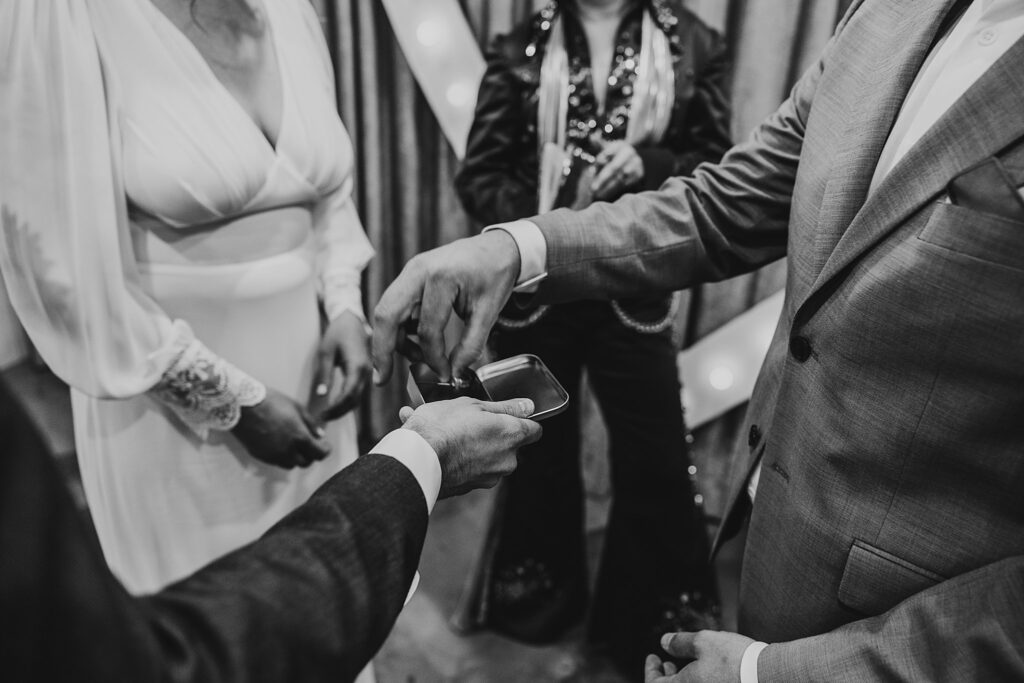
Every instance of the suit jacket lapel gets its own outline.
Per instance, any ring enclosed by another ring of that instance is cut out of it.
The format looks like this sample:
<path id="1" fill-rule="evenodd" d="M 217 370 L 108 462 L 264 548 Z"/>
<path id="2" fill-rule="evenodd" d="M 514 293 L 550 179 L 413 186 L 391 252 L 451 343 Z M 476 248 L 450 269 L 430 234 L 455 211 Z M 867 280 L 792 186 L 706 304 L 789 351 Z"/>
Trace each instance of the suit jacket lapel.
<path id="1" fill-rule="evenodd" d="M 838 242 L 865 201 L 872 177 L 883 148 L 907 94 L 928 53 L 939 27 L 955 0 L 945 0 L 935 5 L 931 12 L 923 11 L 918 3 L 887 3 L 881 6 L 876 21 L 885 33 L 886 38 L 870 48 L 873 59 L 856 67 L 863 70 L 860 92 L 855 94 L 856 109 L 850 113 L 843 138 L 844 146 L 840 149 L 822 199 L 815 235 L 815 255 L 812 266 L 811 278 L 819 274 Z"/>
<path id="2" fill-rule="evenodd" d="M 951 179 L 971 166 L 998 152 L 1024 134 L 1024 39 L 1020 39 L 1004 54 L 936 123 L 891 171 L 867 201 L 842 235 L 811 288 L 809 295 L 818 290 L 929 200 L 939 196 Z"/>

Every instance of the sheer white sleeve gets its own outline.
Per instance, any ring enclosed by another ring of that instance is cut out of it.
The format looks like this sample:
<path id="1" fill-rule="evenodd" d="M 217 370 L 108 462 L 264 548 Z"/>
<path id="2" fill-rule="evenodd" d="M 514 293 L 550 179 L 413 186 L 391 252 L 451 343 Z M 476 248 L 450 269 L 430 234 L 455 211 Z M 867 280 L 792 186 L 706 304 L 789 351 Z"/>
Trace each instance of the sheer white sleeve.
<path id="1" fill-rule="evenodd" d="M 350 138 L 343 129 L 337 141 L 343 180 L 334 190 L 323 196 L 314 209 L 314 226 L 317 248 L 317 267 L 321 297 L 328 320 L 332 320 L 349 310 L 365 321 L 361 293 L 361 273 L 375 253 L 367 237 L 353 201 L 353 186 L 352 167 L 354 154 Z M 297 7 L 308 30 L 311 42 L 318 54 L 319 76 L 325 93 L 332 102 L 336 101 L 334 74 L 329 51 L 316 11 L 310 2 L 298 2 Z"/>
<path id="2" fill-rule="evenodd" d="M 314 227 L 317 243 L 317 268 L 323 303 L 328 319 L 332 320 L 349 310 L 365 321 L 361 295 L 361 273 L 375 254 L 365 233 L 351 196 L 352 181 L 347 177 L 342 185 L 322 199 L 314 209 Z"/>
<path id="3" fill-rule="evenodd" d="M 68 384 L 96 397 L 124 398 L 149 392 L 166 403 L 202 436 L 210 428 L 228 429 L 237 422 L 239 407 L 261 399 L 263 387 L 201 346 L 185 322 L 171 320 L 141 288 L 128 231 L 126 199 L 119 169 L 120 155 L 112 86 L 104 74 L 89 18 L 88 3 L 77 0 L 20 0 L 0 3 L 0 217 L 2 224 L 0 267 L 14 310 L 46 363 Z"/>

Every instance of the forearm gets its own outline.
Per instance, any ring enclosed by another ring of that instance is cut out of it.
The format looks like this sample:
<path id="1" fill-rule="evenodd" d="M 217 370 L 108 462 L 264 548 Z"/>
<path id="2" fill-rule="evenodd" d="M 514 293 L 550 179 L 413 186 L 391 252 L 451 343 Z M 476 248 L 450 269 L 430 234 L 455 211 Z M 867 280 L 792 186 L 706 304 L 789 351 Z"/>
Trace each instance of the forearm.
<path id="1" fill-rule="evenodd" d="M 788 172 L 774 176 L 767 160 L 753 150 L 743 147 L 730 154 L 722 165 L 701 168 L 692 179 L 671 178 L 657 191 L 627 195 L 613 203 L 597 203 L 579 212 L 560 210 L 530 219 L 542 230 L 547 247 L 546 277 L 538 292 L 539 301 L 553 303 L 583 298 L 614 299 L 682 289 L 701 282 L 716 281 L 754 270 L 785 255 L 792 177 Z M 781 161 L 795 172 L 796 155 L 787 155 Z"/>
<path id="2" fill-rule="evenodd" d="M 1018 556 L 1003 560 L 941 583 L 906 600 L 880 616 L 851 623 L 827 634 L 769 646 L 758 658 L 758 679 L 760 683 L 830 681 L 843 683 L 931 681 L 935 682 L 1024 680 L 1024 557 Z"/>
<path id="3" fill-rule="evenodd" d="M 679 289 L 701 282 L 719 280 L 750 271 L 786 255 L 789 213 L 807 121 L 828 51 L 824 57 L 801 78 L 786 101 L 744 143 L 733 148 L 719 164 L 700 166 L 691 178 L 672 177 L 657 191 L 626 195 L 614 203 L 596 203 L 580 212 L 558 211 L 531 219 L 541 228 L 547 244 L 547 277 L 537 293 L 540 301 L 557 302 L 583 298 L 618 298 Z"/>
<path id="4" fill-rule="evenodd" d="M 691 178 L 672 177 L 657 191 L 627 195 L 613 203 L 597 203 L 579 212 L 560 210 L 531 219 L 541 229 L 547 244 L 547 277 L 537 293 L 541 302 L 558 302 L 584 298 L 620 298 L 681 289 L 701 282 L 716 281 L 754 270 L 785 255 L 791 199 L 803 143 L 803 134 L 820 71 L 819 64 L 802 78 L 787 101 L 746 142 L 732 149 L 719 164 L 701 166 Z"/>
<path id="5" fill-rule="evenodd" d="M 403 605 L 416 568 L 426 531 L 427 511 L 422 491 L 409 469 L 394 459 L 380 454 L 363 457 L 327 483 L 307 502 L 256 542 L 213 563 L 191 577 L 146 600 L 159 657 L 170 681 L 351 681 L 381 646 Z"/>
<path id="6" fill-rule="evenodd" d="M 322 304 L 328 319 L 333 320 L 346 312 L 350 312 L 360 319 L 365 319 L 362 301 L 361 282 L 363 270 L 376 254 L 367 237 L 351 195 L 353 182 L 350 176 L 335 190 L 320 200 L 315 207 L 313 214 L 314 233 L 317 247 L 316 265 Z"/>

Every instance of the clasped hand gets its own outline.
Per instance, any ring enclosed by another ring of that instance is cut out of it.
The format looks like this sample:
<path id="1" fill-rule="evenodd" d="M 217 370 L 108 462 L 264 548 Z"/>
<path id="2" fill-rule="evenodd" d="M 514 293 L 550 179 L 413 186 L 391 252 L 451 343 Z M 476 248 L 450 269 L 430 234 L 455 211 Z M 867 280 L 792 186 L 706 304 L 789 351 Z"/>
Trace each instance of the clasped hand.
<path id="1" fill-rule="evenodd" d="M 305 406 L 278 391 L 267 386 L 267 397 L 258 405 L 242 409 L 241 419 L 233 432 L 253 457 L 263 462 L 283 468 L 306 467 L 327 457 L 332 449 L 325 437 L 324 423 L 342 416 L 357 405 L 367 385 L 371 369 L 367 333 L 362 320 L 353 313 L 345 312 L 331 322 L 324 333 L 318 348 L 312 398 L 309 406 Z M 341 389 L 334 392 L 335 367 L 341 369 Z"/>

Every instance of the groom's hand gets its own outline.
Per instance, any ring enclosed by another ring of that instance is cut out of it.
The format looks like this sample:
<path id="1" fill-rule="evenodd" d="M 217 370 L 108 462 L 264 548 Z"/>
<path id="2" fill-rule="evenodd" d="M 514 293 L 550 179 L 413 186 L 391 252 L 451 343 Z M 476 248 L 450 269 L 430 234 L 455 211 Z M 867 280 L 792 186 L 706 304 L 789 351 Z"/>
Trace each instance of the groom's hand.
<path id="1" fill-rule="evenodd" d="M 740 634 L 705 630 L 697 632 L 681 632 L 665 635 L 660 642 L 665 651 L 677 659 L 690 662 L 680 668 L 669 662 L 664 662 L 656 655 L 648 655 L 645 668 L 645 683 L 740 683 L 740 665 L 746 648 L 755 641 Z"/>
<path id="2" fill-rule="evenodd" d="M 542 429 L 538 423 L 526 418 L 533 413 L 534 405 L 529 399 L 515 399 L 498 402 L 489 402 L 464 397 L 452 400 L 427 403 L 414 410 L 408 407 L 402 408 L 400 414 L 404 428 L 415 431 L 426 440 L 438 455 L 442 472 L 441 498 L 462 494 L 477 488 L 490 488 L 515 470 L 517 463 L 516 450 L 541 438 Z"/>
<path id="3" fill-rule="evenodd" d="M 405 341 L 405 333 L 416 334 L 424 361 L 445 381 L 461 376 L 465 369 L 483 353 L 489 332 L 510 295 L 520 271 L 520 255 L 514 239 L 504 230 L 492 230 L 475 237 L 463 239 L 413 257 L 383 294 L 374 312 L 372 354 L 378 384 L 388 381 L 393 367 L 393 354 Z M 444 331 L 453 311 L 465 321 L 466 327 L 462 338 L 449 353 L 445 346 Z"/>

